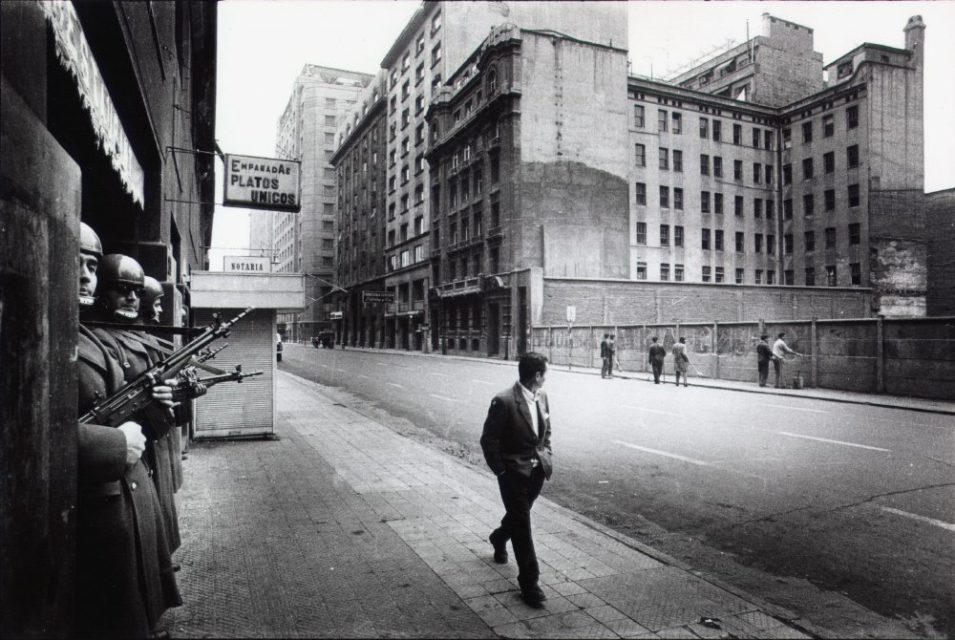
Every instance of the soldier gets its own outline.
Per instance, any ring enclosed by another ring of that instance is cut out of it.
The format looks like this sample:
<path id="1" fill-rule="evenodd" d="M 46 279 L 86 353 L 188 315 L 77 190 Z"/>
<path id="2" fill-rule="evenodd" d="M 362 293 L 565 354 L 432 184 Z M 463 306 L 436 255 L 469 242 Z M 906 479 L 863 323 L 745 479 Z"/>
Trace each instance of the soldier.
<path id="1" fill-rule="evenodd" d="M 133 258 L 120 254 L 110 254 L 103 257 L 100 265 L 98 295 L 96 309 L 99 321 L 124 324 L 136 324 L 140 316 L 140 305 L 145 288 L 145 276 L 141 266 Z M 170 552 L 177 550 L 181 544 L 174 494 L 176 489 L 174 475 L 170 432 L 176 427 L 173 411 L 169 410 L 143 418 L 144 432 L 147 438 L 146 451 L 143 458 L 155 485 L 162 508 L 163 521 Z M 172 350 L 172 345 L 161 346 L 157 339 L 141 331 L 112 328 L 98 327 L 93 331 L 124 367 L 124 383 L 134 380 Z"/>
<path id="2" fill-rule="evenodd" d="M 130 420 L 116 428 L 91 424 L 78 424 L 77 571 L 76 593 L 77 635 L 81 637 L 138 638 L 161 635 L 152 632 L 166 608 L 181 604 L 164 531 L 159 500 L 142 459 L 145 443 L 141 425 Z M 90 329 L 80 324 L 77 369 L 79 414 L 87 412 L 98 399 L 111 395 L 123 385 L 123 368 Z M 102 254 L 102 245 L 96 233 L 87 225 L 81 223 L 80 240 L 79 299 L 81 310 L 93 307 L 97 282 L 97 270 Z M 157 385 L 153 394 L 157 400 L 172 403 L 171 389 Z"/>
<path id="3" fill-rule="evenodd" d="M 178 492 L 183 483 L 182 468 L 182 424 L 188 422 L 190 418 L 187 408 L 188 403 L 176 409 L 177 425 L 170 430 L 168 438 L 164 440 L 168 446 L 171 466 L 174 492 Z M 162 312 L 162 299 L 164 295 L 162 286 L 158 280 L 149 276 L 145 276 L 143 298 L 140 305 L 140 314 L 143 324 L 159 324 Z M 174 344 L 145 332 L 135 332 L 146 342 L 150 344 L 153 351 L 158 354 L 166 355 L 172 352 L 175 348 Z"/>

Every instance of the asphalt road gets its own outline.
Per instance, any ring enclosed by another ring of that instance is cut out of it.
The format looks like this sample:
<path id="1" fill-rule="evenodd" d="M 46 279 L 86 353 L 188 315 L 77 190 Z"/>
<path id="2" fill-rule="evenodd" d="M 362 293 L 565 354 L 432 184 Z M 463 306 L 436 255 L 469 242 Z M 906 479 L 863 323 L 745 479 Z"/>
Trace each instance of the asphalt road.
<path id="1" fill-rule="evenodd" d="M 816 624 L 841 634 L 879 633 L 866 609 L 902 622 L 916 635 L 955 637 L 955 427 L 952 416 L 697 387 L 687 388 L 572 373 L 552 367 L 546 381 L 554 431 L 555 475 L 544 491 L 549 498 L 675 556 L 693 566 L 794 611 Z M 480 459 L 479 437 L 491 396 L 515 382 L 516 367 L 489 362 L 286 345 L 283 369 L 326 385 L 335 386 L 470 452 L 472 461 Z"/>

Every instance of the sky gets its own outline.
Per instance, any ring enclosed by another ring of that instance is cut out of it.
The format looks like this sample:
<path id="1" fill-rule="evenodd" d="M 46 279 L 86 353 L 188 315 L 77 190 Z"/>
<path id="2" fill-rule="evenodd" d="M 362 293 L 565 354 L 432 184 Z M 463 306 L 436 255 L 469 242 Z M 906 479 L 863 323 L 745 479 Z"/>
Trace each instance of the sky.
<path id="1" fill-rule="evenodd" d="M 679 67 L 731 42 L 745 41 L 747 19 L 751 36 L 758 34 L 764 12 L 814 29 L 815 50 L 822 53 L 824 65 L 866 41 L 904 49 L 903 28 L 911 15 L 921 14 L 925 23 L 925 191 L 955 188 L 955 119 L 951 116 L 955 102 L 955 43 L 951 25 L 955 25 L 955 1 L 914 2 L 900 1 L 823 2 L 817 1 L 756 2 L 731 0 L 716 2 L 637 1 L 628 3 L 631 73 L 665 79 Z M 276 125 L 287 103 L 295 78 L 306 63 L 371 73 L 377 72 L 382 58 L 420 3 L 414 0 L 225 0 L 218 4 L 218 58 L 216 135 L 220 148 L 227 153 L 273 156 Z M 235 208 L 217 207 L 213 230 L 212 269 L 221 268 L 221 257 L 248 246 L 249 216 L 263 214 Z M 217 175 L 221 183 L 222 168 L 218 163 Z M 221 184 L 216 199 L 221 202 Z"/>

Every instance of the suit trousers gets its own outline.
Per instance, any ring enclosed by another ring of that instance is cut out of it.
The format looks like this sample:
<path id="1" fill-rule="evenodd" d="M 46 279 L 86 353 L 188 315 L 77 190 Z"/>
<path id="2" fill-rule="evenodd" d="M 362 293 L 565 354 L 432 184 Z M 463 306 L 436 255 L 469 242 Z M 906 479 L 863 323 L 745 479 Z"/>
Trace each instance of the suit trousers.
<path id="1" fill-rule="evenodd" d="M 758 362 L 758 378 L 759 386 L 766 386 L 767 381 L 769 372 L 769 360 L 766 361 Z"/>
<path id="2" fill-rule="evenodd" d="M 532 536 L 531 509 L 541 490 L 545 479 L 543 469 L 539 466 L 533 469 L 529 478 L 511 470 L 498 477 L 500 492 L 506 513 L 501 522 L 501 526 L 491 534 L 492 542 L 496 545 L 503 545 L 510 539 L 519 571 L 518 582 L 522 590 L 536 585 L 540 572 Z"/>
<path id="3" fill-rule="evenodd" d="M 602 357 L 602 369 L 601 373 L 602 377 L 612 376 L 612 357 Z"/>
<path id="4" fill-rule="evenodd" d="M 663 369 L 663 362 L 653 361 L 651 364 L 652 368 L 653 376 L 655 383 L 659 383 L 661 374 Z"/>

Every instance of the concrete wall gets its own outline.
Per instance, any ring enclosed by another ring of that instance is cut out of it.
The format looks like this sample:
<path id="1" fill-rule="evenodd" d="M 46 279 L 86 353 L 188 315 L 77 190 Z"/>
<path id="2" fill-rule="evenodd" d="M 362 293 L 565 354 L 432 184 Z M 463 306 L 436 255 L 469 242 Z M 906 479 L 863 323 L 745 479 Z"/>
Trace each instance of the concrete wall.
<path id="1" fill-rule="evenodd" d="M 809 319 L 813 317 L 845 318 L 870 316 L 870 293 L 867 289 L 662 283 L 587 279 L 544 278 L 544 299 L 540 316 L 532 319 L 535 326 L 565 323 L 567 306 L 575 306 L 577 314 L 576 324 L 602 324 L 657 323 L 671 321 L 752 321 L 758 319 Z"/>
<path id="2" fill-rule="evenodd" d="M 546 274 L 616 277 L 628 277 L 628 151 L 619 141 L 627 136 L 628 100 L 620 85 L 626 81 L 626 52 L 526 32 L 522 32 L 520 81 L 522 89 L 520 131 L 520 213 L 518 267 L 543 266 Z"/>
<path id="3" fill-rule="evenodd" d="M 955 317 L 931 319 L 865 319 L 769 322 L 614 325 L 536 327 L 532 330 L 531 349 L 544 353 L 555 366 L 600 367 L 599 344 L 604 333 L 615 333 L 618 359 L 623 372 L 649 372 L 647 352 L 653 335 L 669 351 L 678 337 L 685 337 L 691 364 L 689 376 L 751 382 L 757 382 L 756 347 L 761 332 L 773 336 L 785 331 L 787 344 L 805 357 L 788 360 L 783 368 L 784 383 L 789 387 L 795 386 L 797 377 L 803 386 L 951 400 L 955 398 Z M 665 375 L 673 375 L 672 357 L 665 362 Z"/>
<path id="4" fill-rule="evenodd" d="M 928 253 L 928 273 L 927 312 L 929 316 L 955 315 L 955 189 L 926 194 Z"/>

